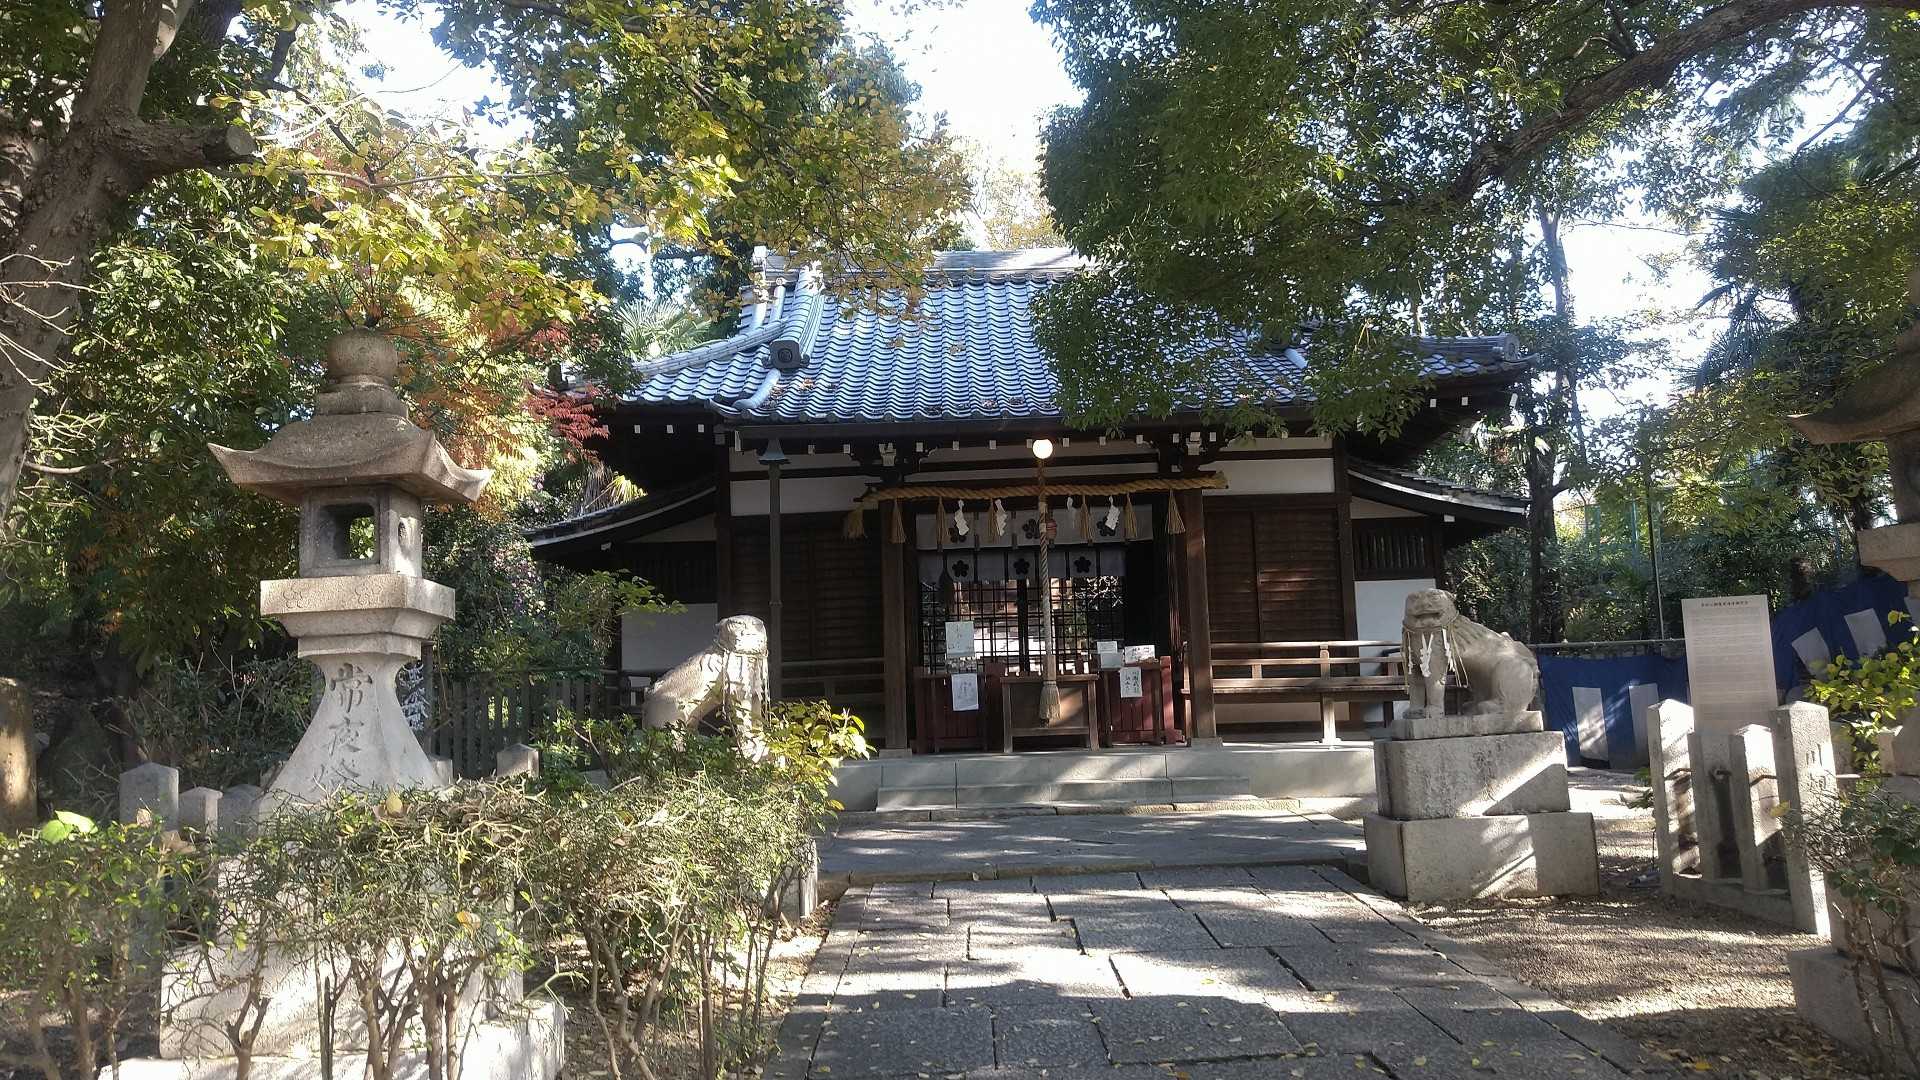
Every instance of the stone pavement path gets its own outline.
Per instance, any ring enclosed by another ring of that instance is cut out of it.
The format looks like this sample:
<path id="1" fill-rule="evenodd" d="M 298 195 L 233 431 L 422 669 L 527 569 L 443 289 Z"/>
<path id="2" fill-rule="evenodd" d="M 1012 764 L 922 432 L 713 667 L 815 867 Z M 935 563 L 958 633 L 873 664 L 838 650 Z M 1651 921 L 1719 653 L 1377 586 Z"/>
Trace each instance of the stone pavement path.
<path id="1" fill-rule="evenodd" d="M 1215 866 L 1326 863 L 1340 866 L 1349 855 L 1365 857 L 1361 827 L 1325 814 L 1278 809 L 1184 813 L 1019 815 L 958 820 L 876 821 L 841 826 L 821 845 L 821 874 L 831 893 L 839 883 L 862 884 L 913 879 L 954 880 L 1072 872 L 1130 871 Z"/>
<path id="2" fill-rule="evenodd" d="M 1229 867 L 957 882 L 857 884 L 843 898 L 786 1022 L 765 1076 L 780 1080 L 1170 1080 L 1317 1080 L 1384 1075 L 1400 1080 L 1498 1077 L 1596 1080 L 1670 1069 L 1629 1042 L 1504 976 L 1485 961 L 1410 919 L 1394 904 L 1329 866 L 1233 866 Z"/>

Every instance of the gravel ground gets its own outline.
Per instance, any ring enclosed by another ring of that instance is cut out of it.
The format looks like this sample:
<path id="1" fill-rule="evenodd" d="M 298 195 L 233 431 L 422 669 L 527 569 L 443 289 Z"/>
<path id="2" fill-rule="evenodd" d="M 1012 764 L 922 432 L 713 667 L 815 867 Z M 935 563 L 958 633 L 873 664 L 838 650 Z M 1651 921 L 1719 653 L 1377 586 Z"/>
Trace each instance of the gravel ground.
<path id="1" fill-rule="evenodd" d="M 1623 805 L 1635 788 L 1625 774 L 1588 772 L 1576 775 L 1575 808 L 1595 812 L 1603 893 L 1595 898 L 1485 901 L 1420 907 L 1415 915 L 1506 967 L 1511 975 L 1685 1066 L 1719 1075 L 1754 1080 L 1849 1080 L 1870 1075 L 1868 1066 L 1796 1017 L 1785 953 L 1824 944 L 1823 939 L 1794 932 L 1731 911 L 1674 901 L 1645 886 L 1655 866 L 1651 814 Z"/>

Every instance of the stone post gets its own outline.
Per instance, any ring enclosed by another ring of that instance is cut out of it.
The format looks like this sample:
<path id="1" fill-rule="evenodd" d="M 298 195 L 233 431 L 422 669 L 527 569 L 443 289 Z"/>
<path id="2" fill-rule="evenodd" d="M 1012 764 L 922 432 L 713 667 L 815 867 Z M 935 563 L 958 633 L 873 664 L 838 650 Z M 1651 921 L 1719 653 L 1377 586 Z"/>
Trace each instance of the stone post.
<path id="1" fill-rule="evenodd" d="M 1699 852 L 1693 803 L 1693 779 L 1688 752 L 1694 728 L 1694 715 L 1690 705 L 1668 699 L 1646 710 L 1656 841 L 1663 891 L 1674 893 L 1674 877 L 1697 866 Z"/>
<path id="2" fill-rule="evenodd" d="M 218 832 L 219 808 L 223 795 L 221 791 L 203 786 L 194 788 L 179 794 L 179 818 L 180 828 L 192 831 L 204 837 L 212 837 Z"/>
<path id="3" fill-rule="evenodd" d="M 539 751 L 524 743 L 516 743 L 499 751 L 496 756 L 497 766 L 495 776 L 500 779 L 523 776 L 530 777 L 538 777 L 540 773 Z"/>
<path id="4" fill-rule="evenodd" d="M 12 679 L 0 679 L 0 835 L 9 835 L 32 827 L 38 819 L 34 769 L 36 754 L 29 694 L 25 683 Z"/>
<path id="5" fill-rule="evenodd" d="M 1777 709 L 1773 728 L 1775 769 L 1780 797 L 1793 811 L 1815 811 L 1832 803 L 1837 797 L 1838 789 L 1832 743 L 1826 736 L 1830 731 L 1827 708 L 1811 703 L 1799 702 Z M 1823 876 L 1799 853 L 1790 851 L 1786 861 L 1789 891 L 1799 930 L 1825 935 L 1829 932 L 1829 913 Z"/>
<path id="6" fill-rule="evenodd" d="M 121 775 L 119 789 L 119 820 L 129 825 L 140 820 L 143 811 L 154 824 L 164 831 L 176 830 L 180 827 L 179 774 L 177 769 L 157 763 L 150 762 L 126 771 Z"/>
<path id="7" fill-rule="evenodd" d="M 1780 844 L 1779 790 L 1773 760 L 1773 733 L 1767 726 L 1755 724 L 1738 729 L 1730 741 L 1729 783 L 1735 809 L 1733 824 L 1742 888 L 1758 893 L 1771 887 L 1767 866 L 1768 854 L 1777 854 Z"/>
<path id="8" fill-rule="evenodd" d="M 216 810 L 218 827 L 222 832 L 243 835 L 251 830 L 258 816 L 260 803 L 264 793 L 262 787 L 243 783 L 224 792 Z"/>
<path id="9" fill-rule="evenodd" d="M 1732 790 L 1731 737 L 1723 734 L 1694 730 L 1688 738 L 1688 754 L 1691 770 L 1694 816 L 1698 846 L 1698 865 L 1702 876 L 1711 879 L 1739 878 L 1740 866 L 1734 849 L 1734 821 L 1729 819 L 1730 809 L 1736 806 Z M 1730 811 L 1737 817 L 1737 808 Z"/>

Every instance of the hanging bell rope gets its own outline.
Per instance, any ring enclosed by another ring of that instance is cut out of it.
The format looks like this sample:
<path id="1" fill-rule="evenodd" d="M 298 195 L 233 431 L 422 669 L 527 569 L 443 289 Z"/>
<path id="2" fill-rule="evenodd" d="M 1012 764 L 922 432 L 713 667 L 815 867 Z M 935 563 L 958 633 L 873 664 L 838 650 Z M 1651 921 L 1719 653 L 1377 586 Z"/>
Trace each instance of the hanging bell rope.
<path id="1" fill-rule="evenodd" d="M 1034 481 L 971 485 L 945 484 L 905 485 L 873 489 L 856 501 L 850 511 L 843 531 L 849 537 L 864 536 L 864 525 L 856 520 L 867 510 L 892 502 L 890 541 L 904 544 L 906 537 L 899 503 L 910 500 L 935 500 L 942 519 L 945 499 L 997 502 L 1002 499 L 1046 496 L 1101 497 L 1126 496 L 1127 521 L 1132 521 L 1131 495 L 1227 488 L 1227 480 L 1217 473 L 1200 473 L 1191 475 L 1164 477 L 1157 476 L 1115 481 L 1072 481 L 1040 483 Z M 1166 531 L 1173 533 L 1185 531 L 1185 524 L 1170 497 Z M 1127 530 L 1130 536 L 1138 530 L 1130 523 Z"/>

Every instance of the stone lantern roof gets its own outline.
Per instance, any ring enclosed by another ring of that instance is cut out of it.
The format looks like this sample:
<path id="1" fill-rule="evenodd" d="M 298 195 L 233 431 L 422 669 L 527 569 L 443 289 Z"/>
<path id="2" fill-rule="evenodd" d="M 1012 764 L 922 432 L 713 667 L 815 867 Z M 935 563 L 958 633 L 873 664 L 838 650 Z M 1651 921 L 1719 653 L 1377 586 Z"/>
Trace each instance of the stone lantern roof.
<path id="1" fill-rule="evenodd" d="M 474 501 L 490 477 L 490 471 L 458 467 L 433 434 L 410 421 L 405 404 L 393 390 L 400 354 L 387 337 L 367 330 L 351 330 L 335 338 L 327 349 L 327 381 L 319 394 L 313 418 L 286 425 L 259 451 L 242 451 L 216 445 L 209 446 L 236 485 L 297 506 L 309 490 L 354 485 L 390 484 L 429 503 L 466 504 Z"/>

